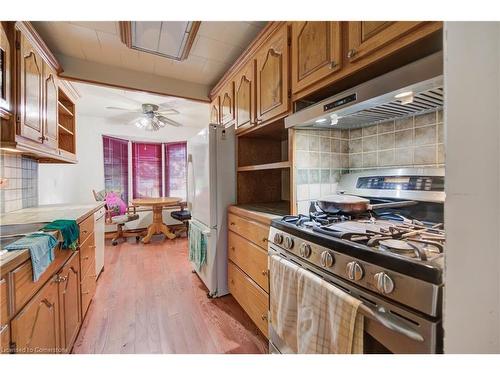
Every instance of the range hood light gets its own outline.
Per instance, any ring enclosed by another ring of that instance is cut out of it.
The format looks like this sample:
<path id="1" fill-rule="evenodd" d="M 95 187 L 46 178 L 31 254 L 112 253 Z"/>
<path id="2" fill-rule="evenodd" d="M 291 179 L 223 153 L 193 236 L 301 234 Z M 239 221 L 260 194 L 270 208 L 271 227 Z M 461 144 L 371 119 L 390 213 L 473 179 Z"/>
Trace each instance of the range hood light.
<path id="1" fill-rule="evenodd" d="M 323 123 L 327 121 L 327 119 L 323 118 L 316 120 L 315 122 L 319 124 L 319 123 Z"/>
<path id="2" fill-rule="evenodd" d="M 402 105 L 406 104 L 410 104 L 412 103 L 414 99 L 414 95 L 413 91 L 409 91 L 405 92 L 395 95 L 395 98 L 400 100 Z"/>
<path id="3" fill-rule="evenodd" d="M 337 125 L 338 124 L 339 116 L 337 114 L 333 114 L 330 116 L 331 120 L 330 125 L 333 126 Z"/>

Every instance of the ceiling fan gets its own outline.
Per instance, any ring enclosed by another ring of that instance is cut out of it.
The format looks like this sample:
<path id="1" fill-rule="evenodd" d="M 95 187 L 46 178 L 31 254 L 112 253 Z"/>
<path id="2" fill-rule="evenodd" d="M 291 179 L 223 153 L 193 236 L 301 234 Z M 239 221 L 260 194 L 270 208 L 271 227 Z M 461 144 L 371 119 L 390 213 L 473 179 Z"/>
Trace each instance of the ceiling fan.
<path id="1" fill-rule="evenodd" d="M 131 109 L 116 107 L 107 107 L 105 109 L 125 111 L 132 113 L 141 113 L 141 115 L 132 122 L 139 128 L 149 131 L 157 131 L 167 125 L 178 127 L 183 125 L 165 116 L 167 115 L 175 115 L 180 113 L 172 108 L 162 108 L 157 104 L 143 103 L 139 109 Z"/>

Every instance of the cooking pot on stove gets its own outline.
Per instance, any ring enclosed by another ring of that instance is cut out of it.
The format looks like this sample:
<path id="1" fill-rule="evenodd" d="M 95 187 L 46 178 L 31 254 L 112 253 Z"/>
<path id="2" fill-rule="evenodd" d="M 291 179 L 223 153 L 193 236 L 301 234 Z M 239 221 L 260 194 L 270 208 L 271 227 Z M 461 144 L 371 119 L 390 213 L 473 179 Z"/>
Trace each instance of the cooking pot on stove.
<path id="1" fill-rule="evenodd" d="M 342 193 L 327 196 L 320 198 L 317 202 L 319 208 L 325 212 L 335 214 L 341 213 L 350 214 L 359 214 L 377 209 L 386 208 L 397 208 L 411 206 L 418 203 L 414 201 L 397 201 L 388 203 L 370 204 L 370 200 L 362 197 Z"/>

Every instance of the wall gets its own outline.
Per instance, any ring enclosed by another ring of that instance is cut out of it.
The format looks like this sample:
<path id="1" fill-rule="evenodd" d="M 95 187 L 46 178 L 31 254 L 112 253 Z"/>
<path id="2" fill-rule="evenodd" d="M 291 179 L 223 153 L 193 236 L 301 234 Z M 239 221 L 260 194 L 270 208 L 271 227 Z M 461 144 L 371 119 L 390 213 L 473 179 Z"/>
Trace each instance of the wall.
<path id="1" fill-rule="evenodd" d="M 179 128 L 167 127 L 157 132 L 148 132 L 131 125 L 119 125 L 104 118 L 84 115 L 79 115 L 77 121 L 77 153 L 78 163 L 73 165 L 51 164 L 39 164 L 39 204 L 70 203 L 81 203 L 94 201 L 92 189 L 98 191 L 104 189 L 104 177 L 103 154 L 102 135 L 109 135 L 136 140 L 162 142 L 170 142 L 187 140 L 196 134 L 201 129 L 190 127 L 183 127 Z M 141 226 L 146 226 L 150 220 L 149 215 L 143 223 L 142 218 L 139 222 Z"/>
<path id="2" fill-rule="evenodd" d="M 442 111 L 434 111 L 429 113 L 382 123 L 363 128 L 347 130 L 297 130 L 295 139 L 296 161 L 296 183 L 297 209 L 299 213 L 308 213 L 310 202 L 328 194 L 335 193 L 341 174 L 354 170 L 416 166 L 423 166 L 436 167 L 444 165 L 444 128 Z"/>
<path id="3" fill-rule="evenodd" d="M 445 353 L 500 353 L 500 152 L 499 148 L 500 130 L 500 22 L 445 22 L 445 81 L 447 106 L 445 111 L 446 167 L 446 191 L 445 218 L 447 237 L 444 308 Z"/>
<path id="4" fill-rule="evenodd" d="M 5 213 L 38 205 L 38 162 L 33 159 L 14 154 L 2 154 L 0 157 L 0 178 L 2 178 L 2 187 L 0 190 L 0 213 Z"/>

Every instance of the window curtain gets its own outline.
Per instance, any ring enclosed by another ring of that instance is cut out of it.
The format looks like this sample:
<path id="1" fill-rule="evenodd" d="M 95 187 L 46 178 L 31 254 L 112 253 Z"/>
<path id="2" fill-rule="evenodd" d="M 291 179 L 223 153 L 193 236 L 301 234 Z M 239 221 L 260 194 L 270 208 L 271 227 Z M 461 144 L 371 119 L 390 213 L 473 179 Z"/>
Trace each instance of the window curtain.
<path id="1" fill-rule="evenodd" d="M 107 136 L 103 136 L 103 147 L 104 171 L 105 187 L 106 191 L 114 191 L 119 193 L 124 201 L 128 203 L 128 141 Z"/>
<path id="2" fill-rule="evenodd" d="M 161 144 L 147 143 L 132 143 L 132 160 L 133 182 L 133 198 L 152 197 L 160 197 L 162 193 L 162 175 L 161 170 L 162 163 Z"/>
<path id="3" fill-rule="evenodd" d="M 175 197 L 179 197 L 186 201 L 187 197 L 187 153 L 186 142 L 180 142 L 178 143 L 169 143 L 165 145 L 165 179 L 166 183 L 165 192 L 166 196 Z"/>

